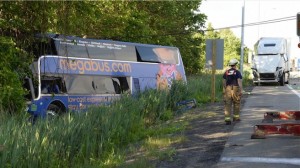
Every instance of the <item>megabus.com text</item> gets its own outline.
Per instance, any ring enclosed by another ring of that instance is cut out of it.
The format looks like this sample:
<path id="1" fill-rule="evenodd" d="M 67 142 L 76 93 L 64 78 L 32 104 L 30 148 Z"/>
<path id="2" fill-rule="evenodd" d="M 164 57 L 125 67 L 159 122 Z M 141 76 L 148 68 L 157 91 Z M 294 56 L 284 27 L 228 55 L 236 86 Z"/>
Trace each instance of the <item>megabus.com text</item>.
<path id="1" fill-rule="evenodd" d="M 76 71 L 78 70 L 80 74 L 85 74 L 86 71 L 93 72 L 131 72 L 131 66 L 129 63 L 111 62 L 106 61 L 86 60 L 74 60 L 60 59 L 59 62 L 60 68 L 64 70 L 68 70 L 67 69 Z"/>

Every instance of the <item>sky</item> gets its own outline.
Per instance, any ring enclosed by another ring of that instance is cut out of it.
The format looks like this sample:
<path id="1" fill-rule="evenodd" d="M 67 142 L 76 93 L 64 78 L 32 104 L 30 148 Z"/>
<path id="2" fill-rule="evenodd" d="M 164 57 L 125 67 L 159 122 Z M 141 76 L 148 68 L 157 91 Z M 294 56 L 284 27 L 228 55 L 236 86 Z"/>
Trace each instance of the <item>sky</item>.
<path id="1" fill-rule="evenodd" d="M 292 58 L 299 57 L 300 59 L 300 49 L 298 48 L 299 38 L 296 33 L 296 16 L 299 11 L 300 13 L 300 0 L 203 0 L 200 8 L 200 12 L 207 15 L 207 19 L 206 26 L 210 22 L 215 29 L 227 27 L 234 26 L 242 25 L 242 9 L 244 2 L 244 25 L 245 23 L 244 32 L 244 45 L 249 48 L 252 49 L 257 40 L 262 37 L 282 37 L 286 38 L 290 41 L 291 55 Z M 263 24 L 252 26 L 246 26 L 246 24 L 259 22 L 277 19 L 287 17 L 294 17 L 294 19 L 275 23 Z M 237 28 L 230 28 L 238 38 L 241 38 L 242 31 L 241 26 Z"/>

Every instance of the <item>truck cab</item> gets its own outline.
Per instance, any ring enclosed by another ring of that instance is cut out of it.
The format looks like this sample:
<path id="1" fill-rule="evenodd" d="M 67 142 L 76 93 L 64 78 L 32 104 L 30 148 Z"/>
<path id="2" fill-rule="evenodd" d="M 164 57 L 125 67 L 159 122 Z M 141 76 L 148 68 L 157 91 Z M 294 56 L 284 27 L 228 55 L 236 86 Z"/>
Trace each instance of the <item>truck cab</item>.
<path id="1" fill-rule="evenodd" d="M 285 84 L 289 83 L 290 71 L 290 63 L 289 46 L 287 42 L 287 39 L 283 38 L 277 38 L 265 37 L 258 40 L 254 47 L 255 53 L 253 60 L 252 68 L 253 76 L 253 81 L 255 85 L 259 85 L 263 83 L 278 83 L 282 86 Z"/>

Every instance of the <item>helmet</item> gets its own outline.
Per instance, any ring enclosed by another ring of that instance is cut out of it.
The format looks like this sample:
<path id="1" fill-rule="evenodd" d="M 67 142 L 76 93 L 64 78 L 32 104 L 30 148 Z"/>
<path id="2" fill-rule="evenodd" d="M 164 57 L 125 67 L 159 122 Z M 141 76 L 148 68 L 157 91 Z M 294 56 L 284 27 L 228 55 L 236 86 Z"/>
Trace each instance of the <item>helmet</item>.
<path id="1" fill-rule="evenodd" d="M 240 62 L 236 59 L 232 59 L 229 61 L 229 65 L 232 66 L 238 64 Z"/>

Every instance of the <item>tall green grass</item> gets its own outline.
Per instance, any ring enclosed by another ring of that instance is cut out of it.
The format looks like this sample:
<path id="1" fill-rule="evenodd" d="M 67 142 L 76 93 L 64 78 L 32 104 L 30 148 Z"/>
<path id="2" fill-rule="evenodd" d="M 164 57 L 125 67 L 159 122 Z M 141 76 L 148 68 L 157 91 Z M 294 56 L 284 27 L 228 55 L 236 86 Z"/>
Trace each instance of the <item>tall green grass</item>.
<path id="1" fill-rule="evenodd" d="M 155 126 L 178 115 L 176 102 L 193 98 L 197 99 L 198 103 L 204 103 L 210 101 L 211 79 L 209 74 L 205 73 L 199 76 L 192 76 L 188 78 L 187 84 L 180 82 L 176 82 L 169 91 L 148 90 L 136 96 L 123 95 L 122 98 L 109 106 L 91 107 L 88 112 L 80 113 L 69 113 L 62 117 L 57 119 L 51 120 L 42 119 L 37 121 L 34 125 L 28 122 L 26 116 L 0 116 L 0 167 L 25 167 L 36 168 L 45 167 L 49 168 L 53 167 L 57 168 L 72 167 L 114 167 L 124 162 L 125 156 L 123 152 L 129 144 L 135 143 L 153 136 L 163 134 L 167 134 L 178 131 L 182 131 L 183 127 L 178 126 L 167 129 Z M 216 77 L 216 93 L 221 95 L 221 83 L 222 79 L 220 73 Z"/>
<path id="2" fill-rule="evenodd" d="M 7 117 L 3 119 L 0 125 L 0 143 L 4 148 L 0 153 L 0 167 L 94 167 L 109 167 L 121 162 L 122 158 L 120 151 L 130 143 L 138 141 L 152 134 L 154 131 L 148 131 L 149 127 L 160 121 L 167 120 L 174 116 L 175 106 L 173 102 L 185 97 L 179 94 L 180 88 L 184 89 L 183 84 L 178 84 L 168 91 L 149 90 L 139 95 L 133 96 L 125 95 L 118 101 L 109 106 L 91 107 L 86 113 L 70 113 L 60 118 L 51 121 L 45 120 L 39 120 L 33 125 L 27 122 L 26 117 Z"/>
<path id="3" fill-rule="evenodd" d="M 191 76 L 188 77 L 188 89 L 191 94 L 191 97 L 195 98 L 199 103 L 207 103 L 211 101 L 212 99 L 212 77 L 211 73 L 207 72 L 203 72 L 202 74 Z M 218 102 L 221 98 L 222 92 L 222 75 L 224 75 L 220 72 L 219 72 L 215 74 L 215 98 Z"/>

